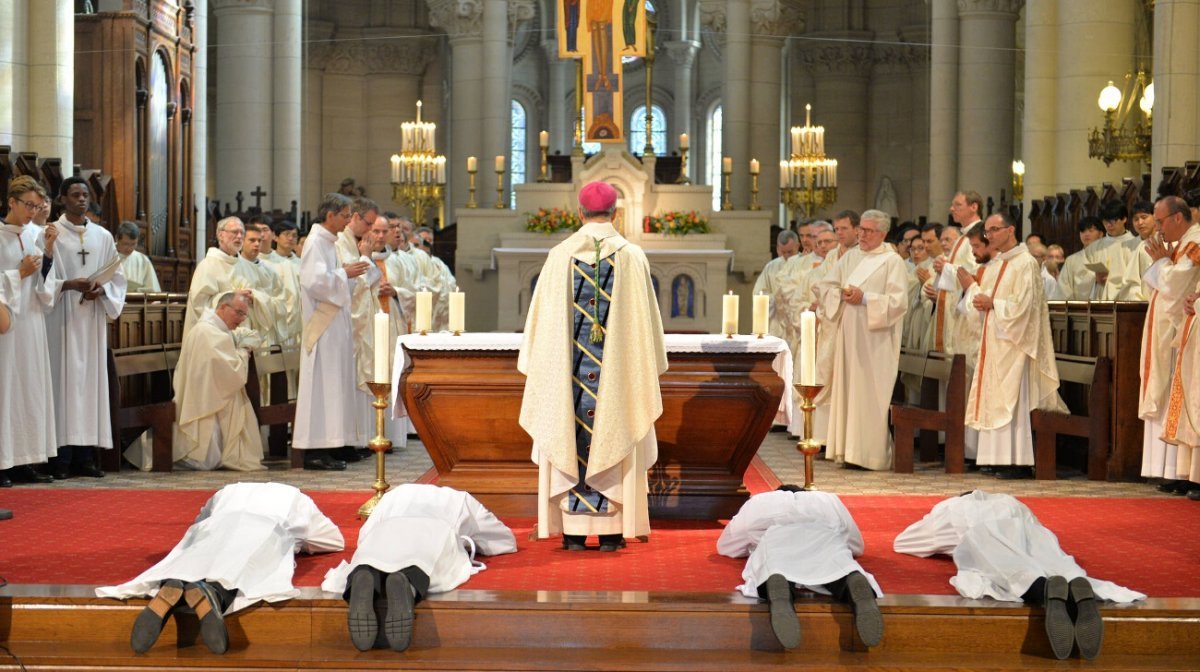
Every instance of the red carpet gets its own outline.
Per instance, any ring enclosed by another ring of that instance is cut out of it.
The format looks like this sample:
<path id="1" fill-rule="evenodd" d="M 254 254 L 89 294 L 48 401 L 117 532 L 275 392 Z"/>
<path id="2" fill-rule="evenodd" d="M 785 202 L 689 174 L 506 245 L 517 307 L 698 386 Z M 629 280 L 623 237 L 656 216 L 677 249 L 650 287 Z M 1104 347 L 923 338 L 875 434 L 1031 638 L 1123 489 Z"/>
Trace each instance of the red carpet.
<path id="1" fill-rule="evenodd" d="M 165 555 L 187 529 L 210 491 L 86 490 L 18 488 L 2 493 L 0 506 L 15 510 L 16 518 L 0 523 L 0 575 L 12 583 L 115 584 L 130 578 Z M 517 554 L 483 559 L 490 567 L 463 586 L 472 589 L 533 590 L 605 590 L 725 592 L 738 585 L 743 561 L 719 557 L 714 551 L 721 523 L 701 521 L 656 521 L 650 544 L 633 543 L 621 554 L 569 553 L 560 549 L 558 541 L 529 542 L 533 519 L 509 519 L 521 549 Z M 1200 505 L 1181 499 L 1042 498 L 1025 500 L 1047 527 L 1056 532 L 1065 550 L 1073 554 L 1092 576 L 1108 579 L 1156 597 L 1199 597 L 1200 583 L 1193 577 L 1200 552 Z M 859 561 L 878 578 L 885 592 L 899 594 L 954 594 L 948 580 L 955 570 L 950 559 L 920 559 L 893 553 L 890 543 L 900 531 L 926 513 L 939 497 L 847 496 L 842 498 L 862 529 L 868 552 Z M 358 492 L 318 492 L 313 499 L 343 530 L 349 548 L 343 553 L 298 557 L 295 583 L 300 586 L 318 585 L 326 570 L 352 554 L 357 538 L 356 510 L 366 496 Z"/>

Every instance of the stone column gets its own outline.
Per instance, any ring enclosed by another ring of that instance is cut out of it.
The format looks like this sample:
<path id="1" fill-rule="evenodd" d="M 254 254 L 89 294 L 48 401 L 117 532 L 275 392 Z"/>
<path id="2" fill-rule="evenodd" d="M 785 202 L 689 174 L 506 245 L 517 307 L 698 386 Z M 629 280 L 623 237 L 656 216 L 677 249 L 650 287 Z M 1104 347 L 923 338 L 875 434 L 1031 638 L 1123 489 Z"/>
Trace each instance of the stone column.
<path id="1" fill-rule="evenodd" d="M 1031 201 L 1057 192 L 1057 109 L 1058 83 L 1057 10 L 1055 2 L 1032 2 L 1025 8 L 1025 39 L 1026 51 L 1024 85 L 1025 89 L 1022 128 L 1021 156 L 1026 168 L 1024 180 L 1024 212 L 1029 214 Z"/>
<path id="2" fill-rule="evenodd" d="M 929 201 L 930 151 L 931 137 L 929 119 L 930 87 L 929 42 L 929 29 L 922 25 L 902 29 L 901 34 L 903 40 L 913 45 L 906 48 L 907 61 L 911 86 L 912 121 L 910 125 L 911 143 L 908 158 L 911 194 L 907 197 L 908 209 L 906 218 L 915 221 L 921 215 L 931 216 L 935 214 L 927 209 Z M 936 213 L 938 217 L 937 221 L 941 220 L 940 213 Z M 901 202 L 905 200 L 902 193 Z"/>
<path id="3" fill-rule="evenodd" d="M 512 59 L 508 36 L 508 3 L 503 0 L 482 0 L 482 64 L 483 74 L 482 99 L 479 112 L 480 122 L 483 129 L 481 167 L 491 167 L 495 156 L 509 156 L 511 144 L 511 79 Z M 511 164 L 506 164 L 507 171 L 504 177 L 505 187 L 504 199 L 508 198 L 511 181 Z"/>
<path id="4" fill-rule="evenodd" d="M 1195 37 L 1197 28 L 1200 24 L 1200 4 L 1194 0 L 1157 0 L 1154 13 L 1154 73 L 1155 101 L 1153 112 L 1153 150 L 1152 185 L 1156 186 L 1162 175 L 1162 168 L 1168 166 L 1183 166 L 1185 161 L 1195 160 L 1200 152 L 1200 115 L 1198 111 L 1197 91 L 1200 86 L 1200 48 Z"/>
<path id="5" fill-rule="evenodd" d="M 1057 19 L 1056 125 L 1057 134 L 1054 191 L 1106 182 L 1118 183 L 1123 176 L 1141 173 L 1142 167 L 1124 162 L 1115 162 L 1109 168 L 1100 160 L 1088 157 L 1088 131 L 1103 125 L 1103 114 L 1097 104 L 1098 95 L 1110 79 L 1119 88 L 1123 88 L 1125 74 L 1133 69 L 1135 11 L 1140 2 L 1129 0 L 1096 3 L 1085 0 L 1058 0 Z M 1193 45 L 1187 51 L 1193 67 L 1197 52 Z M 1194 46 L 1196 27 L 1193 23 L 1187 32 Z M 1135 100 L 1132 115 L 1142 115 Z M 1194 90 L 1194 80 L 1187 88 Z"/>
<path id="6" fill-rule="evenodd" d="M 315 209 L 324 195 L 338 186 L 339 176 L 325 175 L 323 138 L 325 113 L 323 108 L 324 92 L 324 70 L 328 63 L 333 43 L 329 41 L 334 31 L 334 26 L 331 22 L 309 19 L 304 22 L 305 36 L 304 63 L 302 72 L 304 100 L 302 106 L 302 193 L 305 199 L 300 208 L 301 212 Z"/>
<path id="7" fill-rule="evenodd" d="M 0 0 L 0 34 L 5 38 L 0 40 L 0 144 L 9 145 L 18 151 L 27 147 L 26 128 L 26 85 L 28 73 L 28 54 L 27 5 L 26 0 Z"/>
<path id="8" fill-rule="evenodd" d="M 913 112 L 914 102 L 917 96 L 909 65 L 909 47 L 877 44 L 873 48 L 873 63 L 868 94 L 870 115 L 868 119 L 866 142 L 869 160 L 866 166 L 863 208 L 882 208 L 890 214 L 903 220 L 912 218 L 912 189 L 908 178 L 912 171 L 913 133 L 919 122 Z M 891 183 L 897 207 L 879 202 L 880 191 L 885 176 Z"/>
<path id="9" fill-rule="evenodd" d="M 749 155 L 740 167 L 735 164 L 734 171 L 749 171 L 749 159 L 757 159 L 760 165 L 758 203 L 764 209 L 779 211 L 775 206 L 779 200 L 779 175 L 778 164 L 781 157 L 781 144 L 786 133 L 782 125 L 782 107 L 780 103 L 771 104 L 766 101 L 783 101 L 783 49 L 785 36 L 803 31 L 803 19 L 798 10 L 792 11 L 792 5 L 772 1 L 753 3 L 751 9 L 751 67 L 749 73 L 750 86 L 760 104 L 752 106 L 750 116 Z M 748 190 L 745 197 L 746 206 L 751 202 Z"/>
<path id="10" fill-rule="evenodd" d="M 272 153 L 273 185 L 264 205 L 269 204 L 286 212 L 293 200 L 301 205 L 301 118 L 302 68 L 301 49 L 303 29 L 300 2 L 281 2 L 275 7 L 273 51 L 273 140 Z"/>
<path id="11" fill-rule="evenodd" d="M 546 129 L 549 134 L 549 142 L 548 153 L 552 155 L 557 151 L 564 155 L 569 155 L 573 146 L 574 127 L 572 123 L 571 109 L 574 105 L 572 91 L 574 87 L 575 64 L 573 59 L 562 59 L 558 57 L 557 40 L 545 40 L 541 44 L 546 61 L 549 86 L 548 99 L 545 104 L 546 114 Z M 568 95 L 572 95 L 572 100 L 568 100 Z"/>
<path id="12" fill-rule="evenodd" d="M 725 19 L 724 71 L 725 75 L 722 94 L 723 117 L 722 138 L 722 153 L 732 161 L 731 198 L 734 209 L 746 209 L 749 201 L 749 184 L 748 163 L 750 159 L 751 87 L 750 73 L 752 65 L 750 39 L 750 0 L 727 0 Z"/>
<path id="13" fill-rule="evenodd" d="M 930 77 L 929 126 L 930 130 L 929 203 L 927 212 L 932 221 L 946 221 L 948 207 L 957 189 L 958 133 L 959 31 L 958 8 L 956 0 L 929 0 L 932 7 L 932 46 L 930 52 Z"/>
<path id="14" fill-rule="evenodd" d="M 28 102 L 27 114 L 28 134 L 27 146 L 22 150 L 36 152 L 42 157 L 61 157 L 64 174 L 70 175 L 73 166 L 74 88 L 74 19 L 73 4 L 68 2 L 35 2 L 28 3 L 28 88 L 17 93 Z"/>
<path id="15" fill-rule="evenodd" d="M 193 257 L 200 260 L 206 252 L 207 226 L 205 214 L 205 198 L 209 194 L 207 169 L 208 151 L 207 88 L 208 0 L 195 0 L 193 17 L 194 77 L 192 84 L 192 120 L 193 148 L 191 157 L 193 183 L 194 211 L 198 213 L 193 224 L 195 230 Z"/>
<path id="16" fill-rule="evenodd" d="M 274 0 L 212 0 L 221 47 L 216 50 L 218 78 L 215 116 L 220 130 L 215 139 L 216 177 L 215 197 L 229 203 L 240 189 L 245 195 L 260 185 L 273 188 L 273 119 L 271 82 L 274 66 L 271 49 L 264 37 L 273 35 Z"/>
<path id="17" fill-rule="evenodd" d="M 695 146 L 696 136 L 694 129 L 695 116 L 693 94 L 694 65 L 700 45 L 697 41 L 683 40 L 664 43 L 665 52 L 675 67 L 674 80 L 674 109 L 672 117 L 674 124 L 667 139 L 668 151 L 678 148 L 680 134 L 685 133 L 689 135 L 689 147 Z M 698 158 L 695 154 L 690 154 L 686 173 L 695 183 L 697 172 L 695 166 Z"/>
<path id="18" fill-rule="evenodd" d="M 835 206 L 824 209 L 826 216 L 845 207 L 860 211 L 873 200 L 867 186 L 866 143 L 868 132 L 867 117 L 869 72 L 872 66 L 871 33 L 859 31 L 840 31 L 808 35 L 824 38 L 801 50 L 801 61 L 813 72 L 814 92 L 813 124 L 825 126 L 825 145 L 827 156 L 838 160 L 838 200 Z M 795 111 L 794 124 L 802 124 L 801 111 Z"/>
<path id="19" fill-rule="evenodd" d="M 958 136 L 958 189 L 975 189 L 986 198 L 991 196 L 999 200 L 1001 188 L 1011 192 L 1011 164 L 1013 157 L 1015 78 L 1015 21 L 1025 0 L 959 0 L 960 34 L 959 101 Z"/>
<path id="20" fill-rule="evenodd" d="M 479 173 L 477 177 L 478 197 L 481 205 L 489 204 L 488 190 L 494 183 L 495 176 L 491 169 L 494 154 L 488 157 L 484 151 L 480 95 L 484 88 L 485 73 L 482 32 L 483 26 L 482 7 L 479 3 L 462 0 L 429 0 L 430 24 L 447 32 L 451 49 L 450 110 L 450 127 L 455 133 L 447 154 L 448 180 L 447 213 L 464 206 L 467 201 L 467 180 L 455 178 L 464 174 L 467 156 L 478 156 Z"/>

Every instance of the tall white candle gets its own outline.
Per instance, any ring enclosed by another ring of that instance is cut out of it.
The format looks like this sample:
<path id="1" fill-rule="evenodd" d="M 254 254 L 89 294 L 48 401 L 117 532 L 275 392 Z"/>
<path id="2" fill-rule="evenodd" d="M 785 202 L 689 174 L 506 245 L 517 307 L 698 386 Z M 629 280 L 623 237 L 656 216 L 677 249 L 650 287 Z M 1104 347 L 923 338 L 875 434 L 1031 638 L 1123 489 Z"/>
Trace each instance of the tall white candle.
<path id="1" fill-rule="evenodd" d="M 549 144 L 549 135 L 548 131 L 542 130 L 539 134 L 539 147 L 543 148 L 547 148 Z"/>
<path id="2" fill-rule="evenodd" d="M 722 173 L 732 173 L 732 158 L 727 156 L 722 158 Z"/>
<path id="3" fill-rule="evenodd" d="M 385 313 L 379 311 L 374 318 L 374 372 L 373 383 L 390 383 L 390 361 L 389 356 L 390 344 L 389 316 Z"/>
<path id="4" fill-rule="evenodd" d="M 432 303 L 432 293 L 428 291 L 420 291 L 416 293 L 416 314 L 415 327 L 418 332 L 422 331 L 427 332 L 431 329 Z"/>
<path id="5" fill-rule="evenodd" d="M 464 323 L 465 321 L 465 296 L 463 292 L 457 291 L 449 293 L 449 331 L 459 333 L 465 331 Z"/>
<path id="6" fill-rule="evenodd" d="M 474 156 L 468 156 L 467 159 L 467 171 L 472 173 L 477 171 L 477 158 Z"/>
<path id="7" fill-rule="evenodd" d="M 806 310 L 801 313 L 800 320 L 800 366 L 799 377 L 801 385 L 816 385 L 816 314 L 810 310 Z"/>
<path id="8" fill-rule="evenodd" d="M 505 171 L 505 156 L 501 155 L 497 155 L 495 158 L 495 170 L 497 173 L 501 173 Z"/>
<path id="9" fill-rule="evenodd" d="M 391 181 L 394 183 L 400 183 L 400 170 L 401 160 L 398 154 L 393 154 L 390 159 L 391 165 Z"/>
<path id="10" fill-rule="evenodd" d="M 739 297 L 731 291 L 728 294 L 723 296 L 722 329 L 722 333 L 729 335 L 738 333 L 738 323 Z"/>
<path id="11" fill-rule="evenodd" d="M 689 148 L 689 138 L 687 133 L 682 133 L 679 138 L 679 145 L 682 150 L 685 150 Z"/>
<path id="12" fill-rule="evenodd" d="M 753 303 L 753 315 L 752 330 L 754 334 L 761 335 L 768 333 L 770 297 L 764 293 L 760 292 L 752 297 Z"/>
<path id="13" fill-rule="evenodd" d="M 760 170 L 760 162 L 756 159 L 751 159 L 750 164 L 750 174 L 759 174 Z"/>

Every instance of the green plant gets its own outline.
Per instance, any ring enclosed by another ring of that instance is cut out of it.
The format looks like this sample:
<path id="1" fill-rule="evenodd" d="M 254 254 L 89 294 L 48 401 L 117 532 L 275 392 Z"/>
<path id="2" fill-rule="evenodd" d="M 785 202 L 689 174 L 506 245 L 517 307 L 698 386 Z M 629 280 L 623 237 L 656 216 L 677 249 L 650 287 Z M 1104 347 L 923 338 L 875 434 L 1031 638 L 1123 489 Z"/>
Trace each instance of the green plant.
<path id="1" fill-rule="evenodd" d="M 699 215 L 696 211 L 683 212 L 679 211 L 671 211 L 660 215 L 648 216 L 644 217 L 644 233 L 660 233 L 670 235 L 685 235 L 693 233 L 710 233 L 708 220 Z"/>
<path id="2" fill-rule="evenodd" d="M 535 212 L 527 213 L 526 231 L 531 232 L 550 234 L 562 231 L 574 231 L 580 229 L 581 221 L 577 213 L 557 208 L 540 208 Z"/>

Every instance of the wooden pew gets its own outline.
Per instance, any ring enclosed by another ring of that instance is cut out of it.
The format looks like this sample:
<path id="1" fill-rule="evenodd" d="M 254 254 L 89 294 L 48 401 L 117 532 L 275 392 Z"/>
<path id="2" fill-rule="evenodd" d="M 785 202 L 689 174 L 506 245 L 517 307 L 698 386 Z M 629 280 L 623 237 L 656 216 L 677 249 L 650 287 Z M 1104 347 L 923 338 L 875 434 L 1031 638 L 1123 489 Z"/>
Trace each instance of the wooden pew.
<path id="1" fill-rule="evenodd" d="M 1089 480 L 1107 480 L 1107 467 L 1111 443 L 1111 431 L 1112 361 L 1106 357 L 1088 357 L 1056 354 L 1056 362 L 1061 383 L 1075 383 L 1088 386 L 1087 404 L 1088 416 L 1062 414 L 1039 410 L 1031 410 L 1031 423 L 1035 438 L 1035 478 L 1041 480 L 1052 480 L 1056 479 L 1057 437 L 1061 434 L 1088 439 L 1087 468 Z"/>
<path id="2" fill-rule="evenodd" d="M 110 410 L 114 450 L 101 451 L 103 468 L 109 471 L 120 471 L 122 457 L 123 431 L 153 428 L 153 472 L 171 472 L 173 467 L 173 428 L 176 412 L 171 385 L 171 375 L 178 360 L 178 345 L 166 346 L 160 344 L 108 350 Z M 121 389 L 129 387 L 133 375 L 151 379 L 138 402 L 122 406 Z"/>
<path id="3" fill-rule="evenodd" d="M 287 456 L 289 425 L 294 421 L 296 410 L 295 399 L 290 399 L 287 372 L 299 370 L 299 348 L 294 347 L 282 349 L 276 345 L 270 352 L 256 352 L 251 359 L 246 389 L 260 426 L 270 426 L 268 455 L 280 457 Z M 260 375 L 269 376 L 270 388 L 269 405 L 261 405 Z M 303 466 L 303 455 L 298 451 L 292 451 L 292 466 L 298 468 Z"/>
<path id="4" fill-rule="evenodd" d="M 965 439 L 964 426 L 966 403 L 965 356 L 936 352 L 922 353 L 907 351 L 901 353 L 900 372 L 922 376 L 921 406 L 917 407 L 901 404 L 892 404 L 891 417 L 894 430 L 894 472 L 899 473 L 913 473 L 913 432 L 918 429 L 922 430 L 922 460 L 936 459 L 937 431 L 945 432 L 945 472 L 950 473 L 963 473 L 965 469 L 964 460 Z M 946 411 L 937 411 L 939 380 L 947 382 Z"/>

